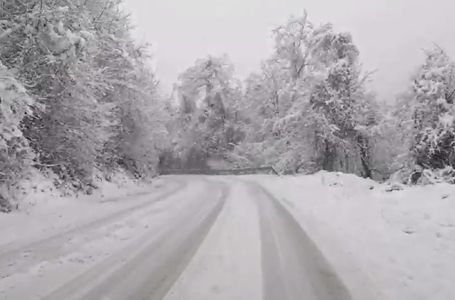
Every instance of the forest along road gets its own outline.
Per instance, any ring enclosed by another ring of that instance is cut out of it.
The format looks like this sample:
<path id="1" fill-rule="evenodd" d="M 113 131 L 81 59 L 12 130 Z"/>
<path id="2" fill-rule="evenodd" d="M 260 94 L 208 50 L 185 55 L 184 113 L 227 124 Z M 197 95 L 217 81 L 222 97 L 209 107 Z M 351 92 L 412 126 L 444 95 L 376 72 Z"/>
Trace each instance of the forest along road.
<path id="1" fill-rule="evenodd" d="M 286 209 L 263 187 L 242 177 L 166 176 L 168 180 L 177 182 L 177 188 L 150 197 L 149 201 L 88 224 L 84 224 L 55 236 L 0 252 L 0 299 L 111 299 L 214 300 L 218 299 L 273 300 L 308 300 L 351 299 L 348 291 L 315 245 Z"/>

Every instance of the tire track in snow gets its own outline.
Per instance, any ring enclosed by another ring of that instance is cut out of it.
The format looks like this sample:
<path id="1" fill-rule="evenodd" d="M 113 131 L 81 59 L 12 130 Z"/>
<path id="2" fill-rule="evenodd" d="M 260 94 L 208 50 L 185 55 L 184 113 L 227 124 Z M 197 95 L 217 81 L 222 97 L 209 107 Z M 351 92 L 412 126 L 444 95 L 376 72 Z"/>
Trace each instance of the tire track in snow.
<path id="1" fill-rule="evenodd" d="M 314 243 L 294 218 L 280 202 L 263 187 L 256 183 L 250 182 L 250 186 L 257 199 L 259 208 L 261 228 L 262 252 L 263 284 L 264 300 L 335 300 L 352 300 L 350 293 Z"/>
<path id="2" fill-rule="evenodd" d="M 231 300 L 235 299 L 262 300 L 261 245 L 259 218 L 256 199 L 250 195 L 248 186 L 236 179 L 221 177 L 217 178 L 230 185 L 231 190 L 221 213 L 197 252 L 163 300 Z"/>
<path id="3" fill-rule="evenodd" d="M 122 299 L 144 299 L 157 300 L 163 298 L 189 262 L 210 230 L 222 209 L 229 192 L 228 185 L 211 182 L 208 191 L 219 190 L 218 199 L 206 199 L 204 206 L 200 207 L 195 211 L 190 211 L 177 222 L 163 231 L 157 236 L 155 232 L 150 232 L 150 236 L 146 236 L 140 241 L 131 245 L 115 255 L 108 258 L 45 297 L 46 300 L 77 299 L 107 299 L 111 300 Z"/>
<path id="4" fill-rule="evenodd" d="M 159 195 L 153 195 L 151 199 L 145 202 L 141 201 L 141 203 L 132 207 L 118 211 L 109 215 L 59 233 L 41 240 L 36 241 L 24 246 L 14 247 L 10 247 L 0 252 L 0 279 L 8 276 L 12 273 L 36 263 L 37 259 L 43 260 L 57 256 L 64 246 L 67 241 L 86 233 L 108 225 L 122 218 L 127 217 L 133 213 L 140 212 L 153 206 L 157 203 L 163 201 L 182 190 L 187 186 L 187 182 L 180 180 L 173 180 L 178 184 L 171 189 L 158 194 Z M 148 195 L 141 193 L 139 195 L 127 196 L 130 197 L 138 197 L 142 198 Z"/>

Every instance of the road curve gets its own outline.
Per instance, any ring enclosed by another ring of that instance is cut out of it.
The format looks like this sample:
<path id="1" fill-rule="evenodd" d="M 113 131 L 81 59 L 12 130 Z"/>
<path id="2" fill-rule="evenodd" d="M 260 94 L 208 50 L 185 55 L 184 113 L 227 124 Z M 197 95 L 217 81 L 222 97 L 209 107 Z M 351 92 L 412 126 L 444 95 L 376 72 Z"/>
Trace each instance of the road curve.
<path id="1" fill-rule="evenodd" d="M 106 217 L 23 247 L 16 247 L 0 253 L 0 299 L 95 300 L 229 300 L 233 299 L 258 300 L 352 300 L 350 293 L 316 245 L 280 201 L 251 178 L 222 176 L 218 177 L 202 176 L 170 176 L 170 180 L 178 183 L 171 190 L 166 190 L 150 199 Z"/>

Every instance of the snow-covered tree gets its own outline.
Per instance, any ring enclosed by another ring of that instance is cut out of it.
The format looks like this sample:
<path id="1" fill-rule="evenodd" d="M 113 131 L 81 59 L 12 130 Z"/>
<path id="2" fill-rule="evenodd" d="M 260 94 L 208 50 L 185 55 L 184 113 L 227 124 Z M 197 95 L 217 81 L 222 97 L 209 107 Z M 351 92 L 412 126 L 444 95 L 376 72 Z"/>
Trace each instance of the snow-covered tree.
<path id="1" fill-rule="evenodd" d="M 455 94 L 455 64 L 442 49 L 436 48 L 426 53 L 426 61 L 421 67 L 414 79 L 413 88 L 413 95 L 415 100 L 414 123 L 416 132 L 415 141 L 413 148 L 416 164 L 424 168 L 435 169 L 441 169 L 447 166 L 455 167 L 455 153 L 454 149 L 455 135 L 455 118 L 454 102 Z"/>
<path id="2" fill-rule="evenodd" d="M 96 47 L 90 19 L 85 11 L 77 8 L 76 3 L 70 7 L 62 1 L 45 2 L 33 1 L 25 6 L 23 11 L 5 10 L 4 31 L 11 31 L 0 47 L 0 57 L 7 66 L 16 70 L 18 80 L 23 82 L 31 96 L 35 98 L 42 109 L 23 121 L 24 134 L 35 151 L 41 164 L 49 166 L 64 179 L 77 182 L 88 183 L 95 165 L 96 156 L 107 136 L 104 130 L 104 119 L 107 109 L 98 103 L 97 94 L 100 89 L 91 61 Z"/>
<path id="3" fill-rule="evenodd" d="M 135 45 L 130 35 L 130 25 L 126 14 L 120 9 L 122 1 L 114 0 L 73 1 L 59 0 L 39 1 L 4 0 L 0 6 L 0 61 L 13 72 L 14 76 L 25 88 L 28 95 L 36 101 L 33 115 L 26 116 L 21 123 L 23 134 L 36 154 L 35 165 L 41 168 L 49 168 L 65 182 L 70 182 L 79 189 L 91 184 L 94 173 L 124 168 L 138 176 L 148 175 L 155 172 L 164 128 L 160 123 L 162 108 L 157 90 L 157 83 L 152 72 L 147 68 L 148 58 L 143 47 Z"/>
<path id="4" fill-rule="evenodd" d="M 14 196 L 13 191 L 13 186 L 28 173 L 34 156 L 33 152 L 29 146 L 28 142 L 24 137 L 20 125 L 25 116 L 32 114 L 32 108 L 34 105 L 34 101 L 27 93 L 25 88 L 14 77 L 0 62 L 0 211 L 11 209 L 9 201 Z"/>
<path id="5" fill-rule="evenodd" d="M 247 86 L 244 105 L 254 107 L 254 116 L 250 117 L 255 124 L 255 131 L 248 134 L 249 146 L 242 146 L 238 148 L 240 156 L 245 155 L 244 147 L 254 152 L 254 148 L 267 150 L 263 152 L 268 158 L 260 163 L 272 163 L 284 172 L 295 172 L 301 169 L 312 170 L 317 169 L 340 170 L 358 173 L 370 177 L 371 173 L 367 127 L 374 123 L 374 106 L 364 86 L 366 78 L 361 71 L 358 58 L 359 53 L 349 34 L 335 32 L 330 24 L 315 26 L 304 17 L 292 18 L 284 25 L 274 30 L 275 44 L 275 52 L 271 58 L 264 62 L 261 74 L 252 76 L 247 82 Z"/>
<path id="6" fill-rule="evenodd" d="M 181 129 L 178 139 L 178 149 L 187 162 L 187 167 L 201 167 L 210 156 L 223 157 L 226 152 L 232 150 L 234 145 L 242 139 L 242 134 L 239 129 L 239 116 L 238 107 L 241 96 L 240 84 L 233 76 L 234 68 L 226 56 L 220 57 L 209 57 L 197 60 L 195 64 L 180 75 L 177 85 L 177 91 L 179 99 L 179 122 Z"/>

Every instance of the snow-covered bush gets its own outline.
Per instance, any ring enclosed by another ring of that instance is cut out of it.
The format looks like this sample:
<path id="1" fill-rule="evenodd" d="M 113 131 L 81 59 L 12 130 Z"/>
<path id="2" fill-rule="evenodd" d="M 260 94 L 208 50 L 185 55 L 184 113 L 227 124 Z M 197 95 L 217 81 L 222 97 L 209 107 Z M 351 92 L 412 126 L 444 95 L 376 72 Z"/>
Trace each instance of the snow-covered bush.
<path id="1" fill-rule="evenodd" d="M 28 95 L 23 85 L 19 83 L 7 69 L 7 68 L 0 63 L 0 211 L 11 210 L 11 201 L 15 196 L 15 186 L 19 180 L 23 178 L 30 169 L 34 155 L 27 141 L 24 137 L 20 125 L 24 117 L 32 114 L 33 99 Z"/>

